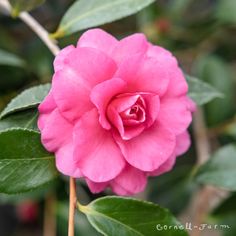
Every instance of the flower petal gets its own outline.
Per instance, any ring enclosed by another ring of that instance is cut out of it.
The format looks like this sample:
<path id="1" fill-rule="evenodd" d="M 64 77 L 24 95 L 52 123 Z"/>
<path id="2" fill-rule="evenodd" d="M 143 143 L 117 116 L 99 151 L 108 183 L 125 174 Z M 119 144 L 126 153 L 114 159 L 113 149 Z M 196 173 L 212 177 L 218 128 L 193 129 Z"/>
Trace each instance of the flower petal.
<path id="1" fill-rule="evenodd" d="M 147 127 L 150 127 L 157 119 L 160 107 L 160 99 L 158 95 L 150 94 L 144 94 L 142 95 L 145 99 L 146 107 L 146 123 Z"/>
<path id="2" fill-rule="evenodd" d="M 55 109 L 54 111 L 49 114 L 45 116 L 44 114 L 40 115 L 39 120 L 39 124 L 41 119 L 45 119 L 43 122 L 45 125 L 40 129 L 41 133 L 41 140 L 44 146 L 48 151 L 53 152 L 54 152 L 64 144 L 71 137 L 72 133 L 72 126 L 68 121 L 63 118 L 58 109 Z"/>
<path id="3" fill-rule="evenodd" d="M 167 62 L 169 66 L 177 66 L 178 64 L 177 60 L 176 59 L 172 54 L 172 53 L 164 48 L 159 46 L 153 45 L 149 43 L 148 49 L 147 52 L 148 57 L 152 57 L 157 59 L 161 61 L 166 61 L 166 64 Z"/>
<path id="4" fill-rule="evenodd" d="M 50 90 L 48 95 L 44 98 L 43 102 L 38 106 L 38 110 L 40 114 L 38 121 L 38 127 L 41 131 L 43 129 L 46 124 L 46 123 L 51 112 L 56 108 L 56 104 L 52 94 L 52 90 Z"/>
<path id="5" fill-rule="evenodd" d="M 140 192 L 143 191 L 147 183 L 147 181 L 146 174 L 143 172 L 129 165 L 127 165 L 124 169 L 115 179 L 111 181 L 111 187 L 114 192 L 119 195 L 132 195 Z"/>
<path id="6" fill-rule="evenodd" d="M 55 73 L 52 82 L 52 92 L 57 105 L 62 115 L 72 122 L 77 119 L 86 112 L 92 109 L 93 105 L 90 100 L 89 96 L 90 90 L 86 86 L 83 79 L 81 77 L 68 67 L 64 67 L 64 69 L 59 71 Z"/>
<path id="7" fill-rule="evenodd" d="M 100 192 L 104 190 L 108 185 L 108 182 L 104 182 L 98 183 L 92 181 L 88 179 L 86 179 L 86 182 L 91 192 L 95 194 Z"/>
<path id="8" fill-rule="evenodd" d="M 117 77 L 121 78 L 128 83 L 128 92 L 149 92 L 154 93 L 161 96 L 166 92 L 169 82 L 169 77 L 168 72 L 167 74 L 168 69 L 163 61 L 161 62 L 153 58 L 149 58 L 145 57 L 141 54 L 137 54 L 129 57 L 121 63 L 115 75 Z"/>
<path id="9" fill-rule="evenodd" d="M 84 81 L 83 80 L 84 87 L 91 88 L 92 88 L 96 85 L 104 81 L 111 79 L 117 69 L 116 63 L 109 56 L 95 48 L 79 47 L 81 48 L 76 48 L 75 50 L 68 54 L 67 60 L 67 64 L 70 69 L 74 71 L 77 75 L 81 77 Z"/>
<path id="10" fill-rule="evenodd" d="M 120 134 L 123 140 L 129 140 L 137 136 L 142 133 L 145 128 L 145 125 L 144 124 L 141 124 L 137 125 L 135 126 L 137 127 L 133 126 L 134 127 L 130 126 L 124 128 L 124 133 L 122 134 Z"/>
<path id="11" fill-rule="evenodd" d="M 143 54 L 147 51 L 148 47 L 148 43 L 146 38 L 144 34 L 138 33 L 137 33 L 130 36 L 124 38 L 120 41 L 119 42 L 112 52 L 112 56 L 118 64 L 128 57 L 132 56 L 135 54 L 140 53 L 138 54 Z"/>
<path id="12" fill-rule="evenodd" d="M 66 47 L 61 50 L 55 58 L 53 65 L 54 65 L 54 70 L 55 72 L 59 70 L 63 69 L 63 68 L 67 63 L 67 58 L 68 54 L 74 50 L 76 48 L 72 45 L 70 45 Z"/>
<path id="13" fill-rule="evenodd" d="M 192 121 L 192 117 L 191 113 L 188 109 L 186 97 L 182 96 L 183 97 L 171 98 L 164 98 L 161 100 L 160 109 L 157 120 L 164 126 L 169 128 L 173 133 L 177 135 L 180 134 L 185 131 L 191 122 Z"/>
<path id="14" fill-rule="evenodd" d="M 68 140 L 67 139 L 67 143 L 63 145 L 57 150 L 55 154 L 56 158 L 56 166 L 59 171 L 65 175 L 67 175 L 76 178 L 82 177 L 82 174 L 78 167 L 77 168 L 76 163 L 73 157 L 74 145 L 72 137 Z"/>
<path id="15" fill-rule="evenodd" d="M 158 46 L 154 46 L 150 43 L 149 46 L 147 53 L 148 56 L 154 58 L 162 64 L 165 63 L 166 68 L 168 68 L 167 71 L 169 75 L 170 80 L 167 91 L 166 90 L 166 95 L 173 97 L 173 96 L 177 96 L 186 94 L 188 90 L 188 86 L 184 76 L 182 72 L 178 66 L 177 60 L 176 59 L 170 52 L 163 48 Z"/>
<path id="16" fill-rule="evenodd" d="M 111 127 L 106 117 L 106 109 L 108 104 L 112 98 L 113 97 L 124 90 L 126 87 L 126 83 L 121 79 L 117 78 L 113 78 L 113 79 L 108 80 L 101 83 L 96 86 L 92 89 L 90 97 L 91 97 L 91 100 L 95 105 L 98 109 L 98 111 L 100 115 L 99 120 L 103 128 L 108 129 L 112 128 Z"/>
<path id="17" fill-rule="evenodd" d="M 145 126 L 143 123 L 132 126 L 134 127 L 128 126 L 124 127 L 124 125 L 119 113 L 129 108 L 133 105 L 134 105 L 140 96 L 141 95 L 136 94 L 135 95 L 119 96 L 110 103 L 107 109 L 107 116 L 110 122 L 116 127 L 119 132 L 120 136 L 125 140 L 128 140 L 138 135 L 144 130 Z"/>
<path id="18" fill-rule="evenodd" d="M 77 47 L 89 47 L 98 49 L 109 55 L 110 55 L 112 51 L 116 46 L 118 43 L 118 41 L 111 35 L 104 31 L 100 29 L 91 29 L 82 34 L 77 44 Z"/>
<path id="19" fill-rule="evenodd" d="M 74 155 L 79 167 L 81 171 L 86 177 L 92 181 L 97 182 L 105 182 L 110 180 L 114 178 L 121 172 L 125 165 L 125 161 L 123 157 L 110 132 L 103 129 L 98 121 L 98 115 L 96 109 L 94 109 L 84 114 L 81 118 L 76 125 L 74 129 L 74 136 L 75 148 Z"/>
<path id="20" fill-rule="evenodd" d="M 174 151 L 173 154 L 161 165 L 158 169 L 148 173 L 149 176 L 158 176 L 167 172 L 171 170 L 173 167 L 176 161 L 176 155 Z"/>
<path id="21" fill-rule="evenodd" d="M 179 156 L 185 153 L 189 148 L 191 144 L 191 141 L 190 136 L 188 132 L 189 131 L 186 131 L 182 133 L 178 135 L 177 134 L 176 141 L 176 155 Z"/>
<path id="22" fill-rule="evenodd" d="M 175 147 L 175 135 L 166 128 L 159 124 L 160 123 L 155 123 L 148 129 L 141 133 L 138 137 L 125 141 L 121 139 L 118 135 L 114 134 L 114 138 L 115 138 L 126 160 L 133 166 L 143 171 L 152 171 L 156 169 L 160 166 L 169 158 L 173 151 Z"/>
<path id="23" fill-rule="evenodd" d="M 52 94 L 52 90 L 50 90 L 48 94 L 44 99 L 42 103 L 39 105 L 38 109 L 40 113 L 45 113 L 53 111 L 56 107 L 56 104 Z"/>

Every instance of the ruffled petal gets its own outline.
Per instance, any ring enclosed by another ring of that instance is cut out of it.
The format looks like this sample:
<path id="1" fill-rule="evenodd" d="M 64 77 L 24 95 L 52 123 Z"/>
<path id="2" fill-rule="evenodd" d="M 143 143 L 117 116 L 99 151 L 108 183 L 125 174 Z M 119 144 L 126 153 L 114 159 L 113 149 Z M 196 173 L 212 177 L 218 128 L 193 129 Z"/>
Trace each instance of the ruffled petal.
<path id="1" fill-rule="evenodd" d="M 68 54 L 67 59 L 67 64 L 70 69 L 81 78 L 83 79 L 84 88 L 85 87 L 92 89 L 94 86 L 104 81 L 108 80 L 112 78 L 117 68 L 116 64 L 113 59 L 101 51 L 100 50 L 94 48 L 80 47 L 75 49 L 75 50 Z"/>
<path id="2" fill-rule="evenodd" d="M 143 94 L 145 95 L 141 95 L 145 98 L 146 108 L 146 126 L 149 127 L 157 120 L 160 108 L 160 99 L 158 95 L 152 94 Z"/>
<path id="3" fill-rule="evenodd" d="M 77 119 L 86 112 L 92 109 L 93 105 L 90 100 L 89 96 L 90 92 L 90 89 L 86 87 L 85 81 L 81 77 L 68 67 L 64 67 L 64 69 L 59 71 L 55 73 L 52 82 L 52 92 L 56 103 L 62 115 L 71 122 L 75 121 Z"/>
<path id="4" fill-rule="evenodd" d="M 132 195 L 143 191 L 147 183 L 147 181 L 146 174 L 143 172 L 129 165 L 127 165 L 121 173 L 115 179 L 111 181 L 111 184 L 110 184 L 113 191 L 114 192 L 119 195 Z"/>
<path id="5" fill-rule="evenodd" d="M 189 148 L 191 144 L 191 141 L 190 136 L 188 132 L 189 131 L 186 131 L 182 133 L 178 135 L 177 134 L 176 141 L 176 151 L 175 151 L 177 156 L 179 156 L 185 153 Z"/>
<path id="6" fill-rule="evenodd" d="M 153 171 L 148 173 L 149 176 L 158 176 L 167 172 L 171 170 L 175 164 L 176 160 L 176 155 L 174 151 L 173 153 L 160 167 Z"/>
<path id="7" fill-rule="evenodd" d="M 54 70 L 55 72 L 59 70 L 63 69 L 63 67 L 67 64 L 67 60 L 68 54 L 74 50 L 76 48 L 72 45 L 70 45 L 66 47 L 61 50 L 55 58 L 53 65 L 54 65 Z"/>
<path id="8" fill-rule="evenodd" d="M 138 53 L 140 54 L 144 54 L 147 51 L 148 47 L 148 43 L 146 38 L 144 34 L 138 33 L 124 38 L 120 41 L 119 42 L 112 52 L 112 59 L 113 57 L 118 64 L 119 64 L 128 57 L 132 56 Z"/>
<path id="9" fill-rule="evenodd" d="M 157 120 L 164 126 L 169 128 L 173 133 L 177 135 L 180 134 L 185 131 L 191 122 L 192 120 L 192 116 L 187 106 L 187 101 L 185 96 L 180 97 L 164 99 L 161 100 L 160 109 Z"/>
<path id="10" fill-rule="evenodd" d="M 129 57 L 121 63 L 115 75 L 117 77 L 121 78 L 126 81 L 128 86 L 127 91 L 130 92 L 147 92 L 154 93 L 161 96 L 166 92 L 169 82 L 169 77 L 168 72 L 167 74 L 168 69 L 165 62 L 156 60 L 155 58 L 150 58 L 146 57 L 141 54 L 137 54 Z"/>
<path id="11" fill-rule="evenodd" d="M 65 175 L 67 175 L 76 178 L 82 177 L 82 174 L 77 166 L 75 161 L 73 157 L 74 145 L 72 137 L 71 139 L 67 140 L 67 143 L 63 145 L 57 150 L 55 154 L 56 158 L 56 166 L 59 171 Z"/>
<path id="12" fill-rule="evenodd" d="M 138 136 L 132 139 L 126 141 L 122 140 L 119 136 L 114 133 L 114 137 L 116 140 L 126 160 L 133 166 L 143 171 L 152 171 L 156 169 L 164 163 L 170 156 L 172 154 L 175 147 L 175 135 L 169 130 L 158 123 L 156 123 L 148 129 L 147 129 Z"/>
<path id="13" fill-rule="evenodd" d="M 50 90 L 48 94 L 44 99 L 43 102 L 39 105 L 38 109 L 40 113 L 47 113 L 52 111 L 56 108 L 56 104 L 52 94 L 52 90 Z"/>
<path id="14" fill-rule="evenodd" d="M 107 187 L 109 182 L 102 182 L 100 183 L 94 182 L 88 179 L 86 179 L 86 182 L 91 192 L 95 194 L 101 192 Z"/>
<path id="15" fill-rule="evenodd" d="M 99 120 L 103 128 L 108 129 L 112 128 L 111 127 L 106 117 L 106 109 L 108 104 L 112 98 L 113 97 L 122 92 L 126 87 L 126 83 L 122 80 L 118 78 L 114 78 L 109 80 L 108 80 L 99 84 L 93 88 L 90 95 L 91 99 L 91 100 L 98 109 L 98 111 L 100 115 Z"/>
<path id="16" fill-rule="evenodd" d="M 98 115 L 96 109 L 95 109 L 83 115 L 76 125 L 74 129 L 74 139 L 75 147 L 74 156 L 82 173 L 89 179 L 94 182 L 105 182 L 110 180 L 114 178 L 121 172 L 125 165 L 125 161 L 121 153 L 110 132 L 102 128 L 98 120 Z"/>
<path id="17" fill-rule="evenodd" d="M 115 47 L 117 46 L 118 42 L 113 36 L 104 31 L 100 29 L 91 29 L 82 34 L 77 44 L 77 47 L 89 47 L 98 49 L 109 55 L 111 55 L 112 52 Z"/>
<path id="18" fill-rule="evenodd" d="M 170 80 L 165 96 L 171 96 L 169 97 L 184 95 L 186 94 L 188 90 L 188 86 L 184 76 L 181 70 L 178 66 L 177 60 L 176 59 L 170 52 L 163 48 L 158 46 L 154 46 L 150 43 L 149 46 L 147 53 L 148 56 L 153 58 L 162 64 L 164 63 L 168 73 Z"/>
<path id="19" fill-rule="evenodd" d="M 41 140 L 44 146 L 48 151 L 53 152 L 54 152 L 64 144 L 72 136 L 72 132 L 73 126 L 65 119 L 63 117 L 60 113 L 58 109 L 55 109 L 54 111 L 48 114 L 43 114 L 39 116 L 39 120 L 38 123 L 40 124 L 41 122 L 44 123 L 44 126 L 38 125 L 43 129 L 40 129 L 41 133 Z"/>

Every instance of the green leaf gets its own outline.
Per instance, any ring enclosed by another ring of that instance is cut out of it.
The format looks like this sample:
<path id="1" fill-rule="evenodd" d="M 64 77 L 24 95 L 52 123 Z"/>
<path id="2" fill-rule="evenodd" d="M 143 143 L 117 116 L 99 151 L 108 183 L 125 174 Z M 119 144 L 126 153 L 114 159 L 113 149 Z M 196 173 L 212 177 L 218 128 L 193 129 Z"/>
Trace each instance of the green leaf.
<path id="1" fill-rule="evenodd" d="M 24 91 L 12 100 L 2 112 L 0 115 L 0 119 L 1 119 L 7 115 L 20 111 L 28 109 L 33 108 L 39 105 L 48 93 L 51 85 L 49 84 L 44 84 L 46 85 L 41 85 L 33 87 Z"/>
<path id="2" fill-rule="evenodd" d="M 183 230 L 183 226 L 174 218 L 168 210 L 161 207 L 152 203 L 130 198 L 126 198 L 111 196 L 98 199 L 85 206 L 78 204 L 79 210 L 83 212 L 87 217 L 89 221 L 95 229 L 104 235 L 114 236 L 118 235 L 133 236 L 147 236 L 161 235 L 165 236 L 167 235 L 172 236 L 187 235 L 186 231 Z M 165 226 L 170 227 L 168 230 L 157 230 L 160 228 Z"/>
<path id="3" fill-rule="evenodd" d="M 13 129 L 0 132 L 0 192 L 10 194 L 18 193 L 22 192 L 26 192 L 46 184 L 56 178 L 57 174 L 55 167 L 55 158 L 42 147 L 40 140 L 40 134 L 36 132 L 22 129 Z"/>
<path id="4" fill-rule="evenodd" d="M 22 202 L 25 201 L 31 200 L 36 201 L 40 201 L 45 200 L 45 196 L 49 193 L 55 190 L 57 186 L 57 181 L 52 181 L 47 184 L 43 185 L 42 186 L 37 188 L 32 191 L 25 192 L 14 194 L 8 195 L 10 194 L 1 193 L 0 196 L 0 204 L 17 204 Z"/>
<path id="5" fill-rule="evenodd" d="M 14 54 L 1 49 L 0 50 L 0 65 L 14 66 L 17 67 L 24 67 L 26 65 L 25 61 L 16 55 Z"/>
<path id="6" fill-rule="evenodd" d="M 198 105 L 202 105 L 207 103 L 216 98 L 223 98 L 224 96 L 223 94 L 209 84 L 191 76 L 187 75 L 186 74 L 186 79 L 189 87 L 189 91 L 188 93 L 189 97 L 193 99 Z"/>
<path id="7" fill-rule="evenodd" d="M 207 56 L 200 57 L 196 60 L 195 65 L 195 72 L 199 78 L 208 83 L 218 90 L 220 90 L 224 95 L 224 99 L 216 99 L 204 107 L 204 110 L 206 114 L 206 121 L 209 126 L 214 126 L 226 121 L 227 120 L 232 118 L 236 111 L 235 101 L 236 97 L 234 75 L 232 70 L 225 60 L 219 57 L 214 55 L 205 55 Z M 220 112 L 218 111 L 220 107 Z"/>
<path id="8" fill-rule="evenodd" d="M 23 111 L 22 111 L 15 113 L 3 118 L 4 119 L 0 120 L 0 132 L 4 130 L 10 129 L 13 128 L 23 128 L 25 129 L 39 131 L 37 125 L 37 123 L 38 113 L 36 109 L 29 109 L 31 110 Z"/>
<path id="9" fill-rule="evenodd" d="M 197 181 L 204 184 L 208 184 L 224 188 L 230 190 L 235 191 L 236 189 L 236 145 L 231 144 L 233 145 L 228 145 L 218 150 L 207 163 L 200 167 L 196 174 L 196 181 Z"/>
<path id="10" fill-rule="evenodd" d="M 120 19 L 135 13 L 139 11 L 150 4 L 156 0 L 111 0 L 80 0 L 75 2 L 69 9 L 63 17 L 58 29 L 52 36 L 56 38 L 65 36 L 75 32 L 107 23 Z"/>
<path id="11" fill-rule="evenodd" d="M 9 0 L 10 3 L 12 7 L 12 16 L 14 17 L 18 16 L 20 12 L 25 11 L 29 11 L 35 8 L 44 3 L 45 0 Z"/>
<path id="12" fill-rule="evenodd" d="M 222 22 L 227 23 L 231 23 L 235 24 L 236 22 L 236 13 L 235 15 L 236 9 L 236 1 L 234 0 L 219 0 L 218 3 L 216 10 L 216 17 Z"/>

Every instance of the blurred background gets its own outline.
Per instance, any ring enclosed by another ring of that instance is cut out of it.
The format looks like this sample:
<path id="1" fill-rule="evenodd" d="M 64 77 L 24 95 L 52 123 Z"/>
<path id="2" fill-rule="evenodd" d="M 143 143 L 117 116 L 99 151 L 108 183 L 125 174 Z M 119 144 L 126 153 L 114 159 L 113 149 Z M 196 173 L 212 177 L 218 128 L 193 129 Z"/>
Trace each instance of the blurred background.
<path id="1" fill-rule="evenodd" d="M 236 141 L 236 89 L 236 0 L 159 0 L 137 14 L 101 27 L 119 38 L 135 32 L 144 32 L 151 42 L 162 46 L 173 52 L 185 72 L 208 82 L 225 94 L 224 99 L 216 99 L 203 107 L 205 121 L 212 151 L 221 146 Z M 53 55 L 29 28 L 19 20 L 0 15 L 0 111 L 17 94 L 26 88 L 43 83 L 50 82 L 53 71 L 52 65 Z M 16 195 L 8 195 L 0 194 L 0 236 L 36 236 L 40 235 L 49 236 L 67 236 L 68 192 L 68 178 L 61 176 L 61 178 L 47 186 L 29 193 Z M 193 137 L 193 144 L 190 150 L 183 156 L 178 159 L 174 170 L 159 177 L 151 178 L 148 187 L 145 192 L 137 196 L 159 204 L 170 209 L 179 219 L 183 219 L 192 197 L 200 186 L 188 180 L 196 162 L 195 142 Z M 236 236 L 236 193 L 227 195 L 223 203 L 219 203 L 206 219 L 207 223 L 214 223 L 231 224 L 231 229 L 213 230 L 204 234 L 209 235 Z M 30 13 L 50 32 L 55 31 L 65 11 L 74 2 L 69 0 L 48 1 Z M 77 213 L 76 218 L 76 235 L 101 235 L 94 231 L 81 214 Z M 83 203 L 87 203 L 100 196 L 111 194 L 110 192 L 98 195 L 91 194 L 83 182 L 78 182 L 79 199 Z M 59 40 L 59 44 L 61 48 L 69 44 L 75 44 L 81 33 L 76 34 Z M 191 135 L 193 133 L 190 126 Z"/>

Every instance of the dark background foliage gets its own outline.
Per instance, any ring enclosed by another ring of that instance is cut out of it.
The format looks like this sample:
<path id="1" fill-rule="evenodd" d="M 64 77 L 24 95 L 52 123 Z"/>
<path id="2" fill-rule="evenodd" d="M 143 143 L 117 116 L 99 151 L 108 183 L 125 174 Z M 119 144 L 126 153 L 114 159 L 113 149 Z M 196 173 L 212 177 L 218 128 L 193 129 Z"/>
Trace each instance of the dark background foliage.
<path id="1" fill-rule="evenodd" d="M 209 140 L 212 152 L 223 146 L 236 141 L 236 120 L 235 116 L 236 108 L 235 102 L 236 64 L 236 0 L 159 0 L 137 14 L 109 24 L 102 25 L 101 27 L 119 38 L 135 32 L 144 32 L 151 41 L 172 51 L 179 61 L 181 67 L 188 73 L 210 83 L 225 95 L 224 99 L 216 99 L 203 107 Z M 53 71 L 52 65 L 53 55 L 31 30 L 19 20 L 17 20 L 0 14 L 0 111 L 19 92 L 34 85 L 50 82 Z M 68 178 L 62 177 L 53 182 L 34 191 L 25 194 L 11 195 L 0 194 L 0 235 L 5 236 L 12 235 L 17 236 L 42 235 L 43 231 L 56 225 L 51 212 L 56 210 L 57 234 L 62 236 L 67 234 L 68 189 Z M 178 158 L 177 163 L 173 171 L 164 175 L 150 179 L 148 187 L 145 192 L 136 197 L 146 199 L 168 208 L 184 222 L 188 213 L 188 208 L 191 203 L 191 197 L 195 196 L 199 186 L 195 181 L 190 181 L 196 161 L 196 141 L 193 136 L 193 145 L 184 156 Z M 229 224 L 232 228 L 219 231 L 215 230 L 202 232 L 202 235 L 236 235 L 235 220 L 236 222 L 236 210 L 235 193 L 227 193 L 224 202 L 217 205 L 215 209 L 209 214 L 205 221 L 209 223 Z M 73 2 L 69 0 L 61 0 L 55 1 L 49 0 L 30 13 L 50 32 L 55 31 L 65 11 Z M 76 235 L 99 235 L 90 226 L 82 215 L 78 213 L 76 217 Z M 85 204 L 100 196 L 112 194 L 109 192 L 98 195 L 92 195 L 81 180 L 78 186 L 79 198 Z M 60 48 L 76 42 L 82 32 L 78 32 L 59 40 Z M 1 50 L 8 51 L 16 56 L 7 63 L 1 60 L 6 56 Z M 235 151 L 228 155 L 236 156 Z M 191 134 L 193 135 L 192 127 L 190 127 Z"/>

